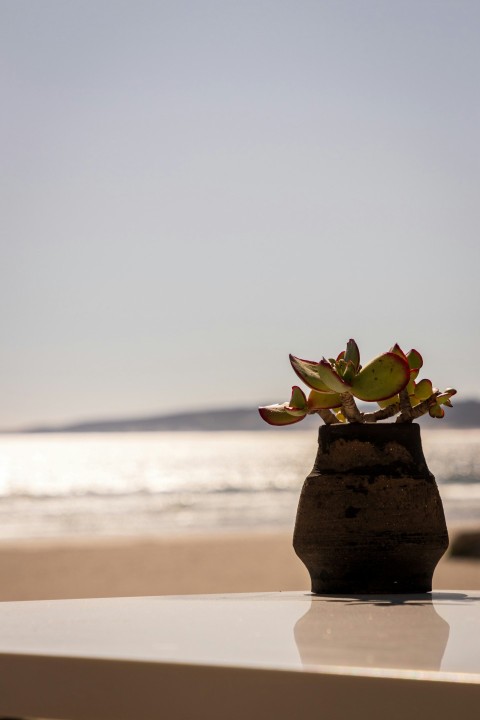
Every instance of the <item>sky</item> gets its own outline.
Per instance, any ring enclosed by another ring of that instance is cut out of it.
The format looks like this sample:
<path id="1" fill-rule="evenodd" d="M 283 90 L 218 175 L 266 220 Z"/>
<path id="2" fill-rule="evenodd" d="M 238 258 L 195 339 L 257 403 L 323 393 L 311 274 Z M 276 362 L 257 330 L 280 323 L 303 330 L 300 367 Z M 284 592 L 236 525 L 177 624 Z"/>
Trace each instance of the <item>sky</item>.
<path id="1" fill-rule="evenodd" d="M 287 353 L 314 360 L 336 355 L 351 336 L 358 342 L 364 363 L 399 342 L 406 351 L 414 347 L 424 355 L 424 375 L 439 387 L 456 386 L 459 398 L 480 397 L 480 380 L 474 359 L 479 356 L 480 102 L 480 4 L 471 0 L 200 0 L 0 0 L 0 158 L 2 167 L 0 201 L 0 427 L 150 414 L 285 401 L 296 381 Z"/>

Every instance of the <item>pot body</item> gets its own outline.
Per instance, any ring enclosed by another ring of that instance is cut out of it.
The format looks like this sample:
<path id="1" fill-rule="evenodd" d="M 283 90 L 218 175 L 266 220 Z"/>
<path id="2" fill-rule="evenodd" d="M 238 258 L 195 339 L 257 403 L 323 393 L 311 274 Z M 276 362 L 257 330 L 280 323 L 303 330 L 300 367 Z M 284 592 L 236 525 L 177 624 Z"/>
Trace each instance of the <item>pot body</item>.
<path id="1" fill-rule="evenodd" d="M 311 577 L 312 592 L 318 594 L 424 593 L 432 590 L 432 576 L 437 563 L 448 547 L 448 534 L 442 505 L 435 479 L 428 469 L 423 453 L 418 424 L 365 424 L 325 425 L 320 428 L 318 452 L 314 467 L 304 484 L 299 503 L 293 541 L 295 551 L 306 566 Z"/>

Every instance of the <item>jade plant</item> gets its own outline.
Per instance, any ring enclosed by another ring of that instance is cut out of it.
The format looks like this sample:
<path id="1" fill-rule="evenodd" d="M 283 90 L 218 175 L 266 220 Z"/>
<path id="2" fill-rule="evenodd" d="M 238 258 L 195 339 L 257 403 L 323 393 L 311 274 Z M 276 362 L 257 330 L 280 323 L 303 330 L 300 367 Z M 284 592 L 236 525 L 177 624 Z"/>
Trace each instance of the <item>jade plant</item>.
<path id="1" fill-rule="evenodd" d="M 319 414 L 326 424 L 343 423 L 372 423 L 396 416 L 396 422 L 408 423 L 426 413 L 435 418 L 443 418 L 445 406 L 451 407 L 450 398 L 457 392 L 452 387 L 440 392 L 429 379 L 416 380 L 424 362 L 419 352 L 414 349 L 405 354 L 397 343 L 389 351 L 378 356 L 362 367 L 360 363 L 360 352 L 355 341 L 350 338 L 345 349 L 335 358 L 323 359 L 318 362 L 306 360 L 290 355 L 290 362 L 295 373 L 310 389 L 308 398 L 300 387 L 293 386 L 289 402 L 259 408 L 260 416 L 269 424 L 278 426 L 296 423 L 312 414 Z M 362 412 L 356 403 L 356 399 L 366 402 L 376 402 L 379 408 L 370 412 Z"/>

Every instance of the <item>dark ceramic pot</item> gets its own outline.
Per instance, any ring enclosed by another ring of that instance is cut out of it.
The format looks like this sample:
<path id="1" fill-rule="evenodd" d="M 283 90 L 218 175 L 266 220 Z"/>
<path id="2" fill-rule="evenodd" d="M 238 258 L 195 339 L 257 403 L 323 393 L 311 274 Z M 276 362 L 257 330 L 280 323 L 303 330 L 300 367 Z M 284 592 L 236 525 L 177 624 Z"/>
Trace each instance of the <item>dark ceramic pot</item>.
<path id="1" fill-rule="evenodd" d="M 390 424 L 367 424 L 325 425 L 320 428 L 318 452 L 314 467 L 304 484 L 299 503 L 293 541 L 295 551 L 306 566 L 311 577 L 312 592 L 318 594 L 423 593 L 432 590 L 432 576 L 437 563 L 448 547 L 448 536 L 443 509 L 437 486 L 424 458 L 418 424 Z"/>

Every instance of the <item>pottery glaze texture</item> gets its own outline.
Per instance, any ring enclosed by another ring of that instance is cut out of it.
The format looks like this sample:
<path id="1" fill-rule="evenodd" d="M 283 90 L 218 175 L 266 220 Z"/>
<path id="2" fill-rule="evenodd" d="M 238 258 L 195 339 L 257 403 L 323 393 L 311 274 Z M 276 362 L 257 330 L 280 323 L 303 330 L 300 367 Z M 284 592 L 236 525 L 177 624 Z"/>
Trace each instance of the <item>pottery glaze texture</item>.
<path id="1" fill-rule="evenodd" d="M 442 505 L 435 479 L 428 469 L 423 453 L 419 427 L 416 423 L 371 425 L 353 424 L 322 426 L 319 433 L 319 448 L 314 467 L 304 484 L 299 503 L 294 534 L 294 550 L 309 570 L 313 593 L 320 594 L 423 593 L 432 590 L 432 576 L 437 563 L 448 547 L 448 534 Z"/>

